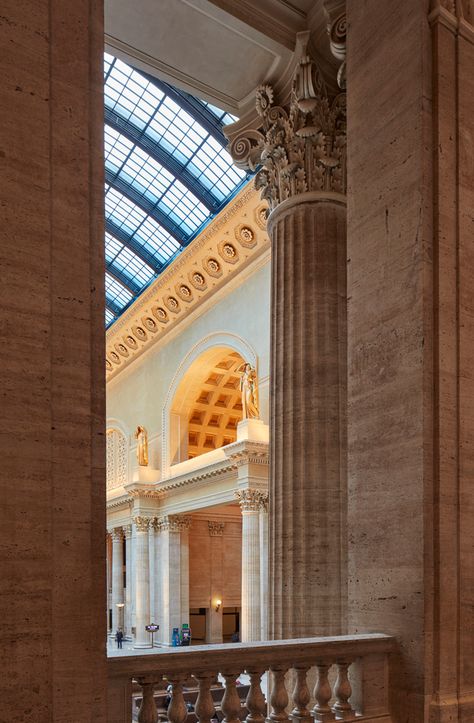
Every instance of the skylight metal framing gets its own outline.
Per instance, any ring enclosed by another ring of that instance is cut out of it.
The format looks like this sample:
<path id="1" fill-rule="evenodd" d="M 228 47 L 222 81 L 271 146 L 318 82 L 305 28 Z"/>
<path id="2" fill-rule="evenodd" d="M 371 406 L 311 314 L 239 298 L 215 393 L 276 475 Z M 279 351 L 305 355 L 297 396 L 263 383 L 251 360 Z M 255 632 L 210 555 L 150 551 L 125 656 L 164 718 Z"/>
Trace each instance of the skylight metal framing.
<path id="1" fill-rule="evenodd" d="M 106 269 L 109 275 L 106 279 L 106 323 L 112 323 L 123 311 L 224 205 L 246 179 L 246 175 L 234 167 L 225 149 L 226 141 L 222 129 L 222 121 L 229 122 L 234 119 L 224 112 L 127 65 L 118 59 L 106 55 L 105 92 L 106 154 L 106 228 L 107 240 Z"/>

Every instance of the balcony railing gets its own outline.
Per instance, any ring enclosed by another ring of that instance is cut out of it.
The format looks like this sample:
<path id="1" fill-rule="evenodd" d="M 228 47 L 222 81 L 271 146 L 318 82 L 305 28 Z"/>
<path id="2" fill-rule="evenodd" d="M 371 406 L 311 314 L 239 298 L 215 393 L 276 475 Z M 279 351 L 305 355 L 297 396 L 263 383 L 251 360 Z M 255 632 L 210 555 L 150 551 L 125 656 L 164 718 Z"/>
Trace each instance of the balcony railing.
<path id="1" fill-rule="evenodd" d="M 218 676 L 225 682 L 220 709 L 223 723 L 240 723 L 243 717 L 247 723 L 285 723 L 290 720 L 296 723 L 319 723 L 336 720 L 387 723 L 391 721 L 388 701 L 389 655 L 395 648 L 395 639 L 381 634 L 363 635 L 296 639 L 270 642 L 201 646 L 171 649 L 147 655 L 125 655 L 108 659 L 108 723 L 129 723 L 133 720 L 143 723 L 155 723 L 163 717 L 171 723 L 186 723 L 188 713 L 183 692 L 183 683 L 193 677 L 198 691 L 193 714 L 199 723 L 209 723 L 214 716 L 215 702 L 210 689 Z M 172 687 L 171 699 L 166 715 L 159 714 L 155 699 L 158 687 L 163 688 L 163 681 Z M 249 686 L 244 707 L 241 703 L 236 680 L 243 672 L 248 676 Z M 132 716 L 133 689 L 138 685 L 141 701 L 139 712 Z M 262 690 L 262 676 L 269 670 L 270 693 L 268 701 Z M 310 692 L 309 680 L 315 681 Z"/>

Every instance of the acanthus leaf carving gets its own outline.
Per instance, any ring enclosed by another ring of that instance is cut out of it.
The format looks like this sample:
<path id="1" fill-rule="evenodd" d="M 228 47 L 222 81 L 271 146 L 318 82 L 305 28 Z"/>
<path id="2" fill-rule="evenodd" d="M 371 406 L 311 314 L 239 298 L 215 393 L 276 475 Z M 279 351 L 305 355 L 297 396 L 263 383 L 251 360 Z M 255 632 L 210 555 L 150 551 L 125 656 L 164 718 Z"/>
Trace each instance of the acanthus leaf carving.
<path id="1" fill-rule="evenodd" d="M 261 191 L 261 197 L 268 202 L 270 210 L 289 198 L 310 191 L 346 193 L 346 93 L 341 93 L 331 100 L 327 96 L 325 85 L 317 67 L 308 54 L 304 53 L 296 68 L 288 109 L 274 103 L 274 90 L 268 85 L 261 85 L 256 92 L 256 108 L 260 121 L 260 130 L 246 130 L 234 139 L 231 145 L 231 152 L 237 165 L 244 164 L 244 153 L 247 152 L 246 165 L 252 169 L 261 166 L 255 178 L 255 187 Z"/>

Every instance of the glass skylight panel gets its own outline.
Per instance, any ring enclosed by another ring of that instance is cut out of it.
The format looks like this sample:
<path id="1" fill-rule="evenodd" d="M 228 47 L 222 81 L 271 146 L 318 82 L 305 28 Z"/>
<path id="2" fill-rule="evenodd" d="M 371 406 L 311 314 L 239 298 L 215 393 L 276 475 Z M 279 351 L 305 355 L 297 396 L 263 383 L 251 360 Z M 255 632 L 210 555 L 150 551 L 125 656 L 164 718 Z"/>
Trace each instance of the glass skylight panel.
<path id="1" fill-rule="evenodd" d="M 139 73 L 116 58 L 107 77 L 104 90 L 105 104 L 126 119 L 132 119 L 139 128 L 143 128 L 153 115 L 158 104 L 164 96 L 163 92 L 153 84 L 149 82 Z"/>
<path id="2" fill-rule="evenodd" d="M 107 327 L 115 318 L 115 317 L 111 311 L 107 308 L 105 310 L 105 321 Z"/>
<path id="3" fill-rule="evenodd" d="M 106 299 L 121 307 L 125 306 L 132 300 L 133 296 L 131 292 L 115 279 L 106 272 L 105 277 L 105 281 Z"/>
<path id="4" fill-rule="evenodd" d="M 210 207 L 219 208 L 247 175 L 233 166 L 229 155 L 220 141 L 222 124 L 236 121 L 234 117 L 212 105 L 171 89 L 168 94 L 139 72 L 109 54 L 104 54 L 105 104 L 110 111 L 105 129 L 105 159 L 108 181 L 105 188 L 105 212 L 108 225 L 105 241 L 106 263 L 111 272 L 106 274 L 106 297 L 110 305 L 106 312 L 106 325 L 112 324 L 117 315 L 137 296 L 131 290 L 144 288 L 211 217 Z M 179 241 L 167 231 L 165 217 L 169 218 L 173 233 L 180 236 Z M 151 149 L 151 144 L 156 144 L 156 154 Z M 124 122 L 115 123 L 115 115 Z M 180 166 L 187 172 L 181 176 Z M 162 226 L 156 218 L 163 218 Z M 164 153 L 172 157 L 168 161 Z"/>
<path id="5" fill-rule="evenodd" d="M 156 203 L 168 189 L 173 182 L 175 177 L 165 169 L 140 148 L 135 147 L 134 151 L 130 154 L 119 174 L 123 178 L 151 200 Z"/>
<path id="6" fill-rule="evenodd" d="M 135 237 L 152 253 L 157 256 L 161 263 L 166 263 L 181 247 L 179 243 L 172 237 L 152 218 L 149 216 L 136 232 Z"/>
<path id="7" fill-rule="evenodd" d="M 104 143 L 104 150 L 106 163 L 108 167 L 115 171 L 119 170 L 135 146 L 133 143 L 120 133 L 108 126 L 105 126 Z"/>
<path id="8" fill-rule="evenodd" d="M 176 223 L 180 224 L 187 235 L 192 234 L 209 217 L 209 213 L 207 209 L 183 184 L 176 180 L 168 191 L 163 197 L 159 205 Z"/>
<path id="9" fill-rule="evenodd" d="M 111 219 L 118 227 L 122 228 L 130 234 L 134 233 L 148 215 L 122 194 L 111 187 L 107 188 L 105 196 L 105 209 L 106 217 Z"/>
<path id="10" fill-rule="evenodd" d="M 140 286 L 146 285 L 155 275 L 153 269 L 144 262 L 134 253 L 111 235 L 106 233 L 105 253 L 107 264 L 112 266 L 122 272 L 129 277 L 131 281 Z"/>
<path id="11" fill-rule="evenodd" d="M 188 165 L 189 170 L 203 183 L 207 186 L 212 193 L 221 200 L 227 197 L 245 177 L 245 172 L 240 169 L 234 168 L 229 153 L 213 138 L 210 136 L 197 152 Z"/>

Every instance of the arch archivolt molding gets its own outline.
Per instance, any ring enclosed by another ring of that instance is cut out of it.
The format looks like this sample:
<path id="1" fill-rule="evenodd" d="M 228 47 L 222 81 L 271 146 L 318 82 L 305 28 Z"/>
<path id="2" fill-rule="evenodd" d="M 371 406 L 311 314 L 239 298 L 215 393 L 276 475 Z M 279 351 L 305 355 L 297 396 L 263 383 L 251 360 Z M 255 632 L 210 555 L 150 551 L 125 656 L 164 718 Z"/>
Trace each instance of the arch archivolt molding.
<path id="1" fill-rule="evenodd" d="M 241 355 L 244 360 L 250 362 L 257 370 L 258 358 L 255 349 L 249 342 L 238 334 L 222 331 L 216 331 L 206 336 L 194 344 L 180 363 L 173 376 L 165 398 L 162 414 L 162 462 L 161 479 L 169 477 L 170 463 L 170 437 L 171 415 L 175 398 L 181 384 L 194 363 L 204 355 L 212 350 L 233 351 Z"/>

